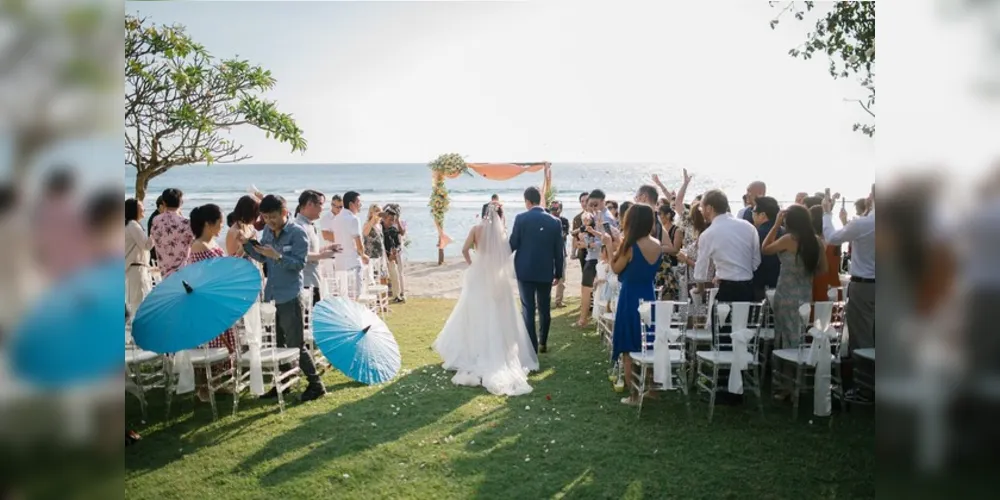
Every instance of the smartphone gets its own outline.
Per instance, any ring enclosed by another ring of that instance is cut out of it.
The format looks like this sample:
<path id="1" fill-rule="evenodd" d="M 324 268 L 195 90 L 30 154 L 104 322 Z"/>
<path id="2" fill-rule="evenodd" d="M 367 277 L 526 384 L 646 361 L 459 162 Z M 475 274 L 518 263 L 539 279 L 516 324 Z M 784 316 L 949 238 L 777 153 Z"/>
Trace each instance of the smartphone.
<path id="1" fill-rule="evenodd" d="M 604 223 L 603 224 L 604 232 L 607 233 L 611 233 L 611 227 L 610 223 L 606 222 Z"/>
<path id="2" fill-rule="evenodd" d="M 842 210 L 846 211 L 846 198 L 843 198 L 842 201 Z"/>
<path id="3" fill-rule="evenodd" d="M 827 199 L 832 199 L 831 196 L 831 190 L 830 188 L 826 188 L 825 191 L 825 195 Z"/>

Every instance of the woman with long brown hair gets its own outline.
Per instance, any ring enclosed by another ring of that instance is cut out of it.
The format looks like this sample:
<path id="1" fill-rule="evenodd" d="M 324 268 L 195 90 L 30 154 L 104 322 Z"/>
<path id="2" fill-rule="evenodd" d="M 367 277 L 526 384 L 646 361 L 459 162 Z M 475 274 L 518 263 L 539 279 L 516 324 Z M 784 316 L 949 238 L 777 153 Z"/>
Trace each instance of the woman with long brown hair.
<path id="1" fill-rule="evenodd" d="M 812 290 L 814 277 L 827 268 L 826 256 L 823 251 L 824 243 L 815 233 L 809 210 L 800 205 L 793 205 L 778 214 L 777 220 L 762 245 L 762 255 L 778 255 L 781 261 L 781 269 L 775 295 L 774 311 L 777 348 L 784 349 L 797 347 L 802 324 L 799 309 L 803 304 L 812 302 Z M 786 233 L 782 238 L 777 238 L 778 231 L 784 224 Z"/>
<path id="2" fill-rule="evenodd" d="M 624 369 L 626 374 L 630 374 L 632 369 L 630 353 L 641 351 L 642 333 L 642 325 L 638 310 L 640 301 L 656 301 L 654 282 L 661 263 L 663 253 L 660 242 L 651 237 L 655 222 L 655 216 L 652 207 L 637 204 L 632 206 L 624 215 L 623 238 L 621 245 L 613 255 L 611 261 L 612 271 L 619 276 L 620 290 L 614 329 L 612 361 L 617 360 L 620 355 L 624 355 Z M 633 394 L 622 400 L 622 404 L 633 405 L 637 403 L 637 394 Z M 604 235 L 603 240 L 604 244 L 610 247 L 613 243 L 610 235 Z"/>

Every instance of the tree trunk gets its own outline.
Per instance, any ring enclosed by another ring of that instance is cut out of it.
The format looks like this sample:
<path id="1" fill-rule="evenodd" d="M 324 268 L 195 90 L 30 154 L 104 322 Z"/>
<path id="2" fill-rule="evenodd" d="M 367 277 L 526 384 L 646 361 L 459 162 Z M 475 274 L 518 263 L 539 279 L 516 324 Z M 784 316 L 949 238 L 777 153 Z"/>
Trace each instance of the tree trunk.
<path id="1" fill-rule="evenodd" d="M 138 202 L 143 203 L 148 185 L 149 179 L 148 175 L 143 172 L 138 172 L 136 177 L 135 190 L 135 198 Z"/>

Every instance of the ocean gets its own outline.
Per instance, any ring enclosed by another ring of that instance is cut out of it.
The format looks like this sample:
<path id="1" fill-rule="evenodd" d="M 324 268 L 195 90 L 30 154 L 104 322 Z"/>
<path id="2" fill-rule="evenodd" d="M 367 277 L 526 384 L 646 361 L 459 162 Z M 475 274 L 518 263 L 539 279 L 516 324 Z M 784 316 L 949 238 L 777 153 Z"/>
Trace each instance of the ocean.
<path id="1" fill-rule="evenodd" d="M 266 194 L 279 194 L 287 199 L 291 209 L 303 189 L 315 189 L 329 196 L 350 191 L 360 192 L 365 210 L 371 204 L 398 203 L 409 229 L 408 259 L 415 261 L 435 261 L 437 257 L 437 234 L 427 205 L 431 188 L 431 173 L 425 164 L 239 164 L 206 166 L 200 165 L 177 167 L 150 181 L 145 201 L 147 213 L 152 213 L 157 195 L 169 187 L 184 191 L 184 213 L 201 204 L 215 203 L 227 214 L 235 205 L 236 201 L 254 186 Z M 609 199 L 621 202 L 633 199 L 636 187 L 649 182 L 654 173 L 659 175 L 669 189 L 678 189 L 682 180 L 681 168 L 651 164 L 571 164 L 553 163 L 552 170 L 556 198 L 564 203 L 567 219 L 579 212 L 578 195 L 599 188 L 606 192 Z M 456 241 L 445 249 L 446 258 L 460 256 L 461 244 L 468 231 L 478 220 L 482 206 L 494 194 L 499 194 L 509 221 L 524 210 L 522 191 L 528 186 L 541 186 L 542 173 L 529 173 L 508 181 L 500 182 L 469 176 L 447 181 L 451 202 L 445 225 L 446 233 Z M 687 200 L 711 188 L 723 189 L 729 195 L 735 211 L 742 207 L 741 198 L 751 178 L 732 179 L 724 176 L 700 177 L 696 175 Z M 821 191 L 823 186 L 800 188 L 771 185 L 768 193 L 785 204 L 793 200 L 797 191 Z M 134 196 L 135 171 L 126 165 L 125 178 L 126 196 Z M 868 186 L 861 182 L 852 194 L 863 197 Z"/>

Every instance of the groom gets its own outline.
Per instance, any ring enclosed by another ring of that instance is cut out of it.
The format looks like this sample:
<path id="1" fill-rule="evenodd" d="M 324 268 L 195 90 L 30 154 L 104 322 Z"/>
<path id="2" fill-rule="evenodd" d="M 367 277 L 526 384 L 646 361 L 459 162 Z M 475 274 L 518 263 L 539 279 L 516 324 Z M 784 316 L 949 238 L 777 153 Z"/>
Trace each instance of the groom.
<path id="1" fill-rule="evenodd" d="M 547 353 L 547 343 L 551 320 L 551 288 L 563 278 L 564 262 L 564 253 L 562 235 L 562 227 L 560 221 L 547 213 L 541 206 L 541 194 L 538 188 L 530 187 L 524 193 L 525 205 L 528 211 L 517 216 L 510 236 L 510 246 L 515 255 L 515 267 L 522 306 L 522 315 L 532 343 L 536 352 Z M 535 321 L 536 305 L 539 312 L 541 335 L 537 337 Z"/>

